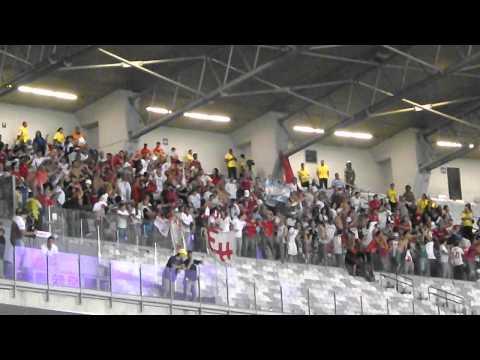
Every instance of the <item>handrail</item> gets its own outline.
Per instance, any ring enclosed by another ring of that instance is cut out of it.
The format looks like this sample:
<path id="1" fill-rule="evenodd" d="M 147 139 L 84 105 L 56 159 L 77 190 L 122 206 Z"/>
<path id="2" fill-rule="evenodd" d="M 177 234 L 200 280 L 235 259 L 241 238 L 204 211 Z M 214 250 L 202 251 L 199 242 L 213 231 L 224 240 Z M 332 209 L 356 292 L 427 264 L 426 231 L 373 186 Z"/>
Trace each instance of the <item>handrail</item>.
<path id="1" fill-rule="evenodd" d="M 380 277 L 387 278 L 395 281 L 395 287 L 397 292 L 399 292 L 398 290 L 398 286 L 399 284 L 406 285 L 412 288 L 412 294 L 414 294 L 415 287 L 414 284 L 414 280 L 408 277 L 402 275 L 399 276 L 409 281 L 410 281 L 410 283 L 402 280 L 400 279 L 398 274 L 395 274 L 395 276 L 384 273 L 380 273 Z"/>
<path id="2" fill-rule="evenodd" d="M 466 305 L 465 299 L 464 297 L 447 291 L 433 286 L 434 285 L 430 285 L 428 288 L 428 293 L 429 299 L 430 301 L 430 296 L 433 295 L 439 298 L 444 299 L 447 303 L 450 301 L 459 305 Z M 445 294 L 446 295 L 442 295 L 431 291 L 432 289 Z M 449 295 L 454 297 L 455 298 L 460 299 L 460 301 L 454 299 L 448 298 Z"/>

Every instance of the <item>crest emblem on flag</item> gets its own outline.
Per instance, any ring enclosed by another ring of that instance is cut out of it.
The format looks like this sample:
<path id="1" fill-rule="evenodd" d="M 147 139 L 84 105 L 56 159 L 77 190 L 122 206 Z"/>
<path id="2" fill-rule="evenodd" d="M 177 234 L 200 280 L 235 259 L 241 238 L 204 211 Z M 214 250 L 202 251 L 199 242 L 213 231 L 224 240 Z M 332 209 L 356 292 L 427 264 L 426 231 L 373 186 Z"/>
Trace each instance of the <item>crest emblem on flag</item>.
<path id="1" fill-rule="evenodd" d="M 208 228 L 207 232 L 208 236 L 208 248 L 210 255 L 214 256 L 218 260 L 224 263 L 231 261 L 233 254 L 235 236 L 235 232 L 229 232 L 227 233 L 221 232 L 217 229 L 213 228 Z"/>

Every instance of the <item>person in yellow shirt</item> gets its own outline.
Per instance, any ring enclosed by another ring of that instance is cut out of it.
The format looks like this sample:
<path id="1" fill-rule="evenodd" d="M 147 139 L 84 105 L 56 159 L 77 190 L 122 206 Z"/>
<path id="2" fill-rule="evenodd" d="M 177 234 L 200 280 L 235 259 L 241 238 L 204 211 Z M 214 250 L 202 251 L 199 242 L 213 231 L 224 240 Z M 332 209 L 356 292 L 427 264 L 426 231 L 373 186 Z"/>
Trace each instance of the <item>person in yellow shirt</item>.
<path id="1" fill-rule="evenodd" d="M 471 204 L 467 203 L 464 210 L 461 215 L 462 225 L 462 235 L 463 237 L 469 239 L 471 242 L 473 239 L 473 231 L 474 217 L 473 212 L 471 206 Z"/>
<path id="2" fill-rule="evenodd" d="M 237 159 L 234 155 L 232 149 L 229 149 L 229 150 L 225 157 L 225 161 L 227 166 L 228 176 L 230 179 L 234 179 L 237 180 Z"/>
<path id="3" fill-rule="evenodd" d="M 42 206 L 39 200 L 32 195 L 29 198 L 26 203 L 26 208 L 29 214 L 34 220 L 36 224 L 37 224 L 40 218 L 40 211 L 42 207 Z"/>
<path id="4" fill-rule="evenodd" d="M 17 135 L 17 138 L 21 145 L 22 144 L 26 144 L 30 139 L 28 126 L 27 122 L 23 122 L 21 126 Z"/>
<path id="5" fill-rule="evenodd" d="M 194 160 L 193 155 L 193 150 L 189 149 L 187 153 L 184 160 L 187 166 L 189 166 L 192 162 Z"/>
<path id="6" fill-rule="evenodd" d="M 396 210 L 398 202 L 398 194 L 395 188 L 395 184 L 392 183 L 386 194 L 390 204 L 391 210 L 393 212 Z"/>
<path id="7" fill-rule="evenodd" d="M 419 209 L 421 214 L 423 215 L 428 207 L 429 205 L 429 200 L 426 194 L 423 194 L 421 199 L 417 202 L 418 209 Z"/>
<path id="8" fill-rule="evenodd" d="M 63 128 L 59 128 L 55 134 L 53 138 L 54 146 L 59 147 L 63 147 L 63 146 L 65 142 L 65 136 Z"/>
<path id="9" fill-rule="evenodd" d="M 305 167 L 305 164 L 303 163 L 301 164 L 301 168 L 298 172 L 298 177 L 300 180 L 301 186 L 305 188 L 309 188 L 310 184 L 310 175 L 308 171 Z"/>
<path id="10" fill-rule="evenodd" d="M 319 182 L 319 186 L 321 190 L 323 188 L 328 189 L 329 169 L 329 167 L 325 164 L 324 160 L 321 160 L 321 164 L 318 168 L 317 171 L 317 175 Z"/>

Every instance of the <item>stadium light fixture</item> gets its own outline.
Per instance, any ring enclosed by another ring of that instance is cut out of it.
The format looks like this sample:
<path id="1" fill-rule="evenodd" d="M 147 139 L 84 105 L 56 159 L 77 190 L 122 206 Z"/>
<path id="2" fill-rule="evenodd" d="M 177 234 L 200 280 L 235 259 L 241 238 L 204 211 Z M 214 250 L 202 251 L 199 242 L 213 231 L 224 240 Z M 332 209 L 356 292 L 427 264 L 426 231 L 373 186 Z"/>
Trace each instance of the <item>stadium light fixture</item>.
<path id="1" fill-rule="evenodd" d="M 335 136 L 340 137 L 356 139 L 361 140 L 369 140 L 373 139 L 373 135 L 368 133 L 363 133 L 344 131 L 336 131 L 334 134 Z"/>
<path id="2" fill-rule="evenodd" d="M 19 92 L 49 97 L 53 97 L 58 99 L 67 100 L 73 101 L 78 99 L 78 96 L 74 94 L 70 93 L 50 90 L 49 89 L 37 88 L 26 86 L 21 86 L 17 88 Z"/>
<path id="3" fill-rule="evenodd" d="M 193 113 L 187 112 L 182 115 L 185 117 L 199 120 L 203 120 L 217 122 L 221 122 L 226 123 L 231 121 L 231 118 L 226 116 L 218 115 L 214 115 L 199 113 Z M 172 112 L 172 110 L 166 109 L 167 108 L 156 107 L 147 107 L 146 110 L 153 113 L 165 115 L 173 113 Z"/>
<path id="4" fill-rule="evenodd" d="M 293 129 L 294 131 L 299 132 L 307 133 L 320 134 L 324 134 L 324 129 L 316 129 L 311 127 L 305 126 L 294 126 Z"/>
<path id="5" fill-rule="evenodd" d="M 198 113 L 190 113 L 188 112 L 183 114 L 185 117 L 199 120 L 203 120 L 216 122 L 220 122 L 227 123 L 231 121 L 231 118 L 226 116 L 218 115 L 213 115 Z"/>
<path id="6" fill-rule="evenodd" d="M 145 109 L 149 112 L 153 113 L 166 115 L 167 114 L 171 114 L 172 112 L 173 111 L 164 108 L 158 107 L 148 107 Z"/>
<path id="7" fill-rule="evenodd" d="M 459 143 L 452 142 L 446 141 L 437 141 L 436 145 L 440 147 L 453 148 L 459 148 L 463 147 L 463 145 Z"/>

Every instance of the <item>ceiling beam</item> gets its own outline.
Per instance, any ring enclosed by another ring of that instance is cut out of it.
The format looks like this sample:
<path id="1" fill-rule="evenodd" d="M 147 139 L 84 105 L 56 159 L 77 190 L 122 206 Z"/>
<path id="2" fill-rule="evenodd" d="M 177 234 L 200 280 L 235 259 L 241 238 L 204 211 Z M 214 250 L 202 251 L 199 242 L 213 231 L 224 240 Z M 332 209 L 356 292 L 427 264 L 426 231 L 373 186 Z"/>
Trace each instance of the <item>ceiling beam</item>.
<path id="1" fill-rule="evenodd" d="M 10 53 L 11 52 L 9 52 L 5 50 L 1 50 L 0 48 L 0 54 L 4 54 L 4 55 L 9 57 L 13 59 L 21 62 L 30 66 L 32 66 L 32 63 L 22 58 Z"/>
<path id="2" fill-rule="evenodd" d="M 372 71 L 377 70 L 379 66 L 384 66 L 388 64 L 384 64 L 398 56 L 395 54 L 393 54 L 388 58 L 381 64 L 376 63 L 370 67 L 364 68 L 353 77 L 354 81 L 357 81 Z M 298 109 L 287 114 L 278 119 L 280 125 L 285 122 L 298 114 L 303 112 L 310 107 L 310 104 L 306 104 Z M 341 85 L 336 87 L 329 92 L 315 99 L 319 101 L 329 97 L 338 91 L 345 87 L 345 85 Z M 338 71 L 337 70 L 329 74 L 335 76 Z M 374 50 L 371 54 L 372 57 L 378 51 Z M 411 46 L 406 47 L 402 50 L 408 50 Z M 344 68 L 351 68 L 348 65 Z"/>
<path id="3" fill-rule="evenodd" d="M 181 109 L 170 114 L 148 126 L 142 129 L 130 134 L 130 139 L 137 139 L 142 136 L 161 126 L 164 126 L 181 116 L 186 112 L 190 111 L 206 104 L 222 95 L 226 91 L 267 70 L 276 67 L 297 56 L 298 52 L 302 48 L 301 46 L 281 55 L 273 60 L 258 67 L 238 77 L 224 85 L 219 87 L 215 90 L 190 103 Z"/>
<path id="4" fill-rule="evenodd" d="M 412 61 L 416 62 L 428 68 L 429 68 L 435 72 L 441 72 L 441 69 L 436 66 L 425 61 L 406 52 L 400 50 L 396 48 L 389 45 L 383 45 L 381 46 L 408 59 Z"/>
<path id="5" fill-rule="evenodd" d="M 312 137 L 312 138 L 303 142 L 287 151 L 286 156 L 290 156 L 300 151 L 305 149 L 321 140 L 333 135 L 335 131 L 349 127 L 360 123 L 368 119 L 371 113 L 375 113 L 384 108 L 390 106 L 414 93 L 443 78 L 458 71 L 474 61 L 480 59 L 480 51 L 451 66 L 441 73 L 436 73 L 429 76 L 406 87 L 390 97 L 381 100 L 359 112 L 353 116 L 336 124 L 328 129 L 326 129 L 324 134 Z"/>
<path id="6" fill-rule="evenodd" d="M 66 71 L 89 70 L 95 70 L 100 69 L 111 68 L 130 69 L 131 66 L 121 62 L 120 63 L 100 64 L 85 65 L 75 66 L 68 66 L 58 69 L 58 71 Z M 203 60 L 205 58 L 202 56 L 197 56 L 195 57 L 184 57 L 163 59 L 153 60 L 144 60 L 146 61 L 139 60 L 131 61 L 131 62 L 141 66 L 162 64 L 167 63 L 173 63 L 189 61 Z"/>
<path id="7" fill-rule="evenodd" d="M 419 111 L 426 111 L 435 114 L 439 116 L 461 124 L 468 127 L 473 128 L 480 131 L 480 125 L 474 124 L 465 120 L 433 109 L 432 105 L 423 105 L 415 102 L 406 98 L 402 98 L 401 101 L 413 106 L 415 108 L 422 109 Z M 394 97 L 394 94 L 384 90 L 377 87 L 372 86 L 363 82 L 359 82 L 359 84 L 365 87 L 379 92 L 387 96 Z"/>
<path id="8" fill-rule="evenodd" d="M 203 93 L 199 92 L 195 89 L 192 88 L 177 81 L 171 79 L 167 77 L 144 67 L 135 62 L 130 61 L 110 52 L 105 50 L 101 48 L 98 48 L 99 51 L 126 64 L 127 65 L 132 67 L 140 71 L 144 72 L 162 80 L 166 82 L 188 91 L 197 95 L 203 95 Z"/>
<path id="9" fill-rule="evenodd" d="M 480 104 L 479 102 L 475 102 L 475 103 L 467 107 L 463 107 L 457 111 L 455 111 L 455 116 L 460 117 L 464 117 L 472 114 L 479 110 L 480 110 Z M 425 137 L 429 137 L 442 130 L 448 128 L 454 124 L 454 120 L 449 120 L 449 121 L 442 123 L 440 123 L 434 127 L 431 128 L 424 131 L 423 134 Z"/>
<path id="10" fill-rule="evenodd" d="M 426 164 L 421 165 L 419 168 L 419 172 L 429 172 L 450 162 L 454 160 L 465 156 L 476 149 L 478 149 L 478 142 L 473 144 L 473 147 L 465 146 L 457 151 L 440 157 Z"/>
<path id="11" fill-rule="evenodd" d="M 0 97 L 8 94 L 16 90 L 19 86 L 30 83 L 51 73 L 57 70 L 61 67 L 65 66 L 65 63 L 71 62 L 75 58 L 82 55 L 96 47 L 92 45 L 85 45 L 82 49 L 64 57 L 52 63 L 50 60 L 47 60 L 35 65 L 29 70 L 19 75 L 13 79 L 1 85 L 0 86 Z"/>

